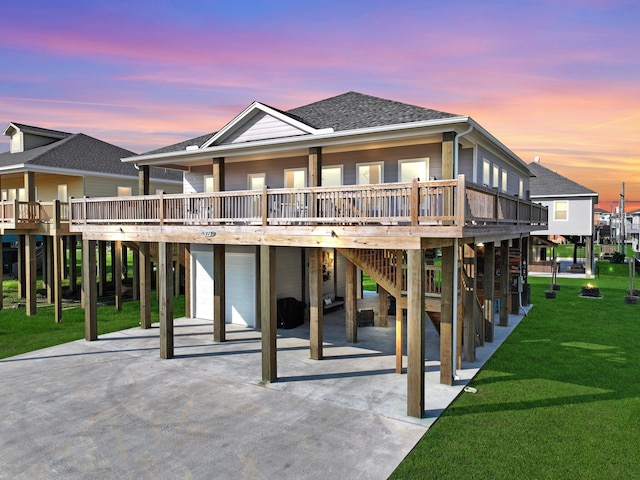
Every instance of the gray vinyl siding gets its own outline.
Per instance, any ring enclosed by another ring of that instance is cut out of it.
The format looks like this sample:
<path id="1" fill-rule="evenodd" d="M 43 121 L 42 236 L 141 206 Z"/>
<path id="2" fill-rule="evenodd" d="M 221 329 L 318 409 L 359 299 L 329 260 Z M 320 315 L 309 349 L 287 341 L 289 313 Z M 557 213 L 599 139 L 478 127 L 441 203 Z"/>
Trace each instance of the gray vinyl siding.
<path id="1" fill-rule="evenodd" d="M 266 173 L 265 184 L 271 188 L 284 188 L 284 170 L 294 168 L 308 168 L 308 158 L 303 156 L 286 158 L 263 160 L 251 162 L 225 163 L 225 191 L 247 190 L 248 175 L 253 174 Z"/>
<path id="2" fill-rule="evenodd" d="M 548 229 L 534 232 L 531 234 L 550 235 L 575 235 L 588 236 L 593 234 L 593 206 L 591 198 L 587 198 L 556 197 L 554 198 L 535 198 L 531 200 L 548 207 Z M 568 209 L 567 220 L 563 221 L 558 221 L 554 219 L 554 201 L 568 201 Z"/>
<path id="3" fill-rule="evenodd" d="M 133 195 L 139 195 L 139 188 L 138 179 L 126 179 L 128 178 L 117 179 L 102 177 L 92 177 L 86 176 L 84 182 L 85 195 L 92 198 L 101 197 L 112 197 L 117 196 L 117 189 L 119 186 L 126 187 L 130 187 Z M 155 194 L 156 189 L 162 189 L 164 193 L 182 193 L 182 188 L 178 183 L 159 182 L 152 179 L 150 182 L 150 194 Z"/>
<path id="4" fill-rule="evenodd" d="M 23 150 L 25 151 L 42 146 L 47 145 L 60 140 L 59 138 L 51 138 L 38 135 L 28 134 L 23 132 L 19 132 L 22 134 Z"/>
<path id="5" fill-rule="evenodd" d="M 302 301 L 302 259 L 303 251 L 301 248 L 289 247 L 277 247 L 276 253 L 277 298 L 293 297 Z"/>
<path id="6" fill-rule="evenodd" d="M 229 144 L 242 143 L 261 140 L 288 137 L 300 135 L 306 133 L 286 123 L 263 112 L 259 112 L 243 125 L 243 128 L 232 133 L 223 140 L 222 144 Z"/>
<path id="7" fill-rule="evenodd" d="M 519 179 L 523 180 L 524 197 L 526 198 L 529 190 L 529 172 L 524 170 L 524 168 L 514 166 L 512 162 L 503 159 L 498 157 L 481 146 L 478 146 L 477 165 L 476 164 L 477 183 L 483 184 L 483 159 L 489 160 L 492 170 L 494 165 L 498 166 L 500 170 L 500 190 L 502 193 L 502 172 L 504 168 L 507 172 L 507 187 L 506 194 L 511 195 L 518 196 L 519 192 Z M 493 169 L 490 173 L 493 174 Z"/>
<path id="8" fill-rule="evenodd" d="M 465 175 L 465 180 L 471 182 L 473 181 L 473 166 L 474 148 L 468 148 L 464 149 L 460 148 L 458 156 L 458 175 Z"/>

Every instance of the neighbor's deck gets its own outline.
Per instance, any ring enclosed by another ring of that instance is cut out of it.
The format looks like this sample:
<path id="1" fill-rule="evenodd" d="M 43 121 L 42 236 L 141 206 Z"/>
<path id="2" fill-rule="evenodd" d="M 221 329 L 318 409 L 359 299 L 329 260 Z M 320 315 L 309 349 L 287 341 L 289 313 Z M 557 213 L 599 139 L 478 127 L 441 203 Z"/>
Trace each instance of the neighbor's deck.
<path id="1" fill-rule="evenodd" d="M 537 230 L 547 223 L 547 209 L 537 204 L 465 181 L 463 175 L 456 180 L 332 187 L 319 187 L 206 193 L 70 199 L 70 232 L 81 232 L 86 238 L 97 240 L 163 241 L 181 243 L 257 244 L 365 248 L 420 248 L 423 238 L 463 238 L 484 235 L 517 234 Z"/>

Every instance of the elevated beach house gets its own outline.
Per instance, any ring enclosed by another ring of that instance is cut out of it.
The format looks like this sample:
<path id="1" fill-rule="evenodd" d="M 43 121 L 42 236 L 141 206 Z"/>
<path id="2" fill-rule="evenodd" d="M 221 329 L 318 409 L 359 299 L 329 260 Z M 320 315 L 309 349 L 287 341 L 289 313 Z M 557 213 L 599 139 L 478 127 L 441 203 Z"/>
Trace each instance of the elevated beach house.
<path id="1" fill-rule="evenodd" d="M 387 326 L 387 292 L 395 301 L 397 372 L 403 369 L 403 341 L 407 346 L 407 414 L 420 418 L 424 411 L 425 319 L 438 327 L 441 344 L 441 383 L 452 384 L 462 357 L 473 361 L 477 346 L 492 340 L 494 323 L 508 322 L 509 308 L 518 312 L 518 291 L 526 281 L 527 242 L 531 231 L 543 229 L 547 222 L 547 209 L 528 200 L 530 170 L 526 164 L 472 118 L 351 92 L 285 111 L 255 101 L 215 134 L 123 161 L 137 166 L 144 184 L 151 166 L 172 169 L 183 173 L 183 194 L 171 195 L 146 194 L 124 198 L 79 198 L 71 200 L 70 231 L 83 236 L 86 251 L 85 278 L 95 278 L 95 261 L 90 256 L 96 241 L 140 242 L 140 276 L 149 275 L 144 252 L 156 248 L 159 256 L 160 354 L 163 359 L 173 357 L 172 263 L 176 251 L 185 258 L 186 316 L 212 319 L 214 341 L 224 341 L 226 322 L 240 323 L 262 330 L 262 380 L 277 381 L 276 308 L 279 299 L 293 297 L 308 306 L 310 358 L 323 359 L 323 316 L 326 307 L 343 302 L 347 340 L 357 342 L 358 271 L 364 272 L 378 284 L 380 295 L 376 326 Z M 97 339 L 96 309 L 86 308 L 87 340 Z M 141 290 L 141 325 L 150 326 L 147 291 Z M 93 282 L 87 282 L 86 296 L 95 296 Z M 402 319 L 406 310 L 406 332 Z"/>
<path id="2" fill-rule="evenodd" d="M 0 259 L 6 273 L 15 273 L 18 278 L 19 296 L 24 297 L 27 315 L 35 315 L 37 302 L 36 251 L 41 259 L 43 284 L 49 301 L 56 306 L 56 320 L 60 321 L 62 313 L 62 277 L 69 277 L 69 289 L 72 294 L 76 286 L 76 247 L 78 233 L 69 231 L 69 199 L 73 197 L 129 196 L 138 190 L 139 175 L 134 165 L 121 162 L 120 158 L 132 156 L 133 152 L 81 133 L 70 133 L 12 122 L 3 131 L 10 139 L 9 152 L 0 153 L 0 235 L 4 244 L 18 244 L 16 262 L 9 258 Z M 154 191 L 181 192 L 180 175 L 166 169 L 154 169 L 151 180 Z M 99 248 L 101 263 L 99 289 L 103 289 L 106 282 L 106 243 L 101 243 Z M 14 263 L 18 266 L 13 272 Z"/>

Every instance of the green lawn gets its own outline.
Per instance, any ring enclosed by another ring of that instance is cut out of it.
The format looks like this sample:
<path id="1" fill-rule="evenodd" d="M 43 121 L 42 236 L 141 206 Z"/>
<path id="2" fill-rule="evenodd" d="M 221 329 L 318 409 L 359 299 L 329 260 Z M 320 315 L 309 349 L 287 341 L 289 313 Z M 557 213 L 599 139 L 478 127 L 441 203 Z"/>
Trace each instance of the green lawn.
<path id="1" fill-rule="evenodd" d="M 545 300 L 543 291 L 549 288 L 549 278 L 531 278 L 533 309 L 471 382 L 479 393 L 462 393 L 436 422 L 392 476 L 396 479 L 569 479 L 640 478 L 638 455 L 640 448 L 640 345 L 640 306 L 624 304 L 628 281 L 628 265 L 612 265 L 602 261 L 599 279 L 590 281 L 601 289 L 604 299 L 579 298 L 580 288 L 588 282 L 582 279 L 558 279 L 561 288 L 556 299 Z"/>

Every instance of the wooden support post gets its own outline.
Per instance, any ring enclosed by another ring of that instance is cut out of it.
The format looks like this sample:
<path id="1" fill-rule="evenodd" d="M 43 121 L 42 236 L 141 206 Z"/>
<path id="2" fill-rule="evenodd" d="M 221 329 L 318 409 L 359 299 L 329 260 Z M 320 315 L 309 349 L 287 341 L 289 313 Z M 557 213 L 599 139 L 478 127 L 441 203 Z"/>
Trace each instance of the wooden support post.
<path id="1" fill-rule="evenodd" d="M 347 259 L 346 264 L 345 293 L 345 317 L 346 341 L 350 343 L 357 343 L 357 269 L 355 264 L 348 260 Z"/>
<path id="2" fill-rule="evenodd" d="M 139 195 L 149 195 L 150 191 L 150 167 L 147 165 L 139 166 L 138 181 L 138 187 Z"/>
<path id="3" fill-rule="evenodd" d="M 499 295 L 500 299 L 499 322 L 499 326 L 508 326 L 508 322 L 509 312 L 508 305 L 510 293 L 509 291 L 510 275 L 509 248 L 509 240 L 503 240 L 501 243 L 500 280 L 500 290 Z"/>
<path id="4" fill-rule="evenodd" d="M 407 355 L 408 359 L 407 370 L 407 415 L 421 419 L 424 413 L 425 387 L 424 373 L 425 353 L 425 283 L 423 250 L 419 249 L 407 250 L 408 281 L 407 304 Z"/>
<path id="5" fill-rule="evenodd" d="M 18 277 L 18 298 L 24 298 L 26 294 L 26 252 L 25 248 L 26 242 L 25 235 L 18 235 L 18 269 L 17 273 Z"/>
<path id="6" fill-rule="evenodd" d="M 277 378 L 277 350 L 276 337 L 277 333 L 276 329 L 277 325 L 276 310 L 276 252 L 275 248 L 268 245 L 260 245 L 260 275 L 261 279 L 260 284 L 262 344 L 262 381 L 267 382 L 274 382 Z"/>
<path id="7" fill-rule="evenodd" d="M 3 283 L 2 279 L 4 274 L 4 270 L 3 247 L 3 237 L 1 231 L 0 232 L 0 271 L 2 275 L 2 277 L 0 277 L 0 309 L 1 311 L 4 307 L 3 296 L 4 298 L 3 291 L 4 293 L 3 287 Z"/>
<path id="8" fill-rule="evenodd" d="M 96 272 L 96 241 L 83 239 L 82 243 L 83 247 L 82 258 L 82 289 L 84 302 L 85 318 L 85 340 L 90 341 L 98 340 L 97 315 L 97 295 Z"/>
<path id="9" fill-rule="evenodd" d="M 309 248 L 309 299 L 310 309 L 309 313 L 310 319 L 310 358 L 316 360 L 321 360 L 323 357 L 323 301 L 322 258 L 322 248 Z"/>
<path id="10" fill-rule="evenodd" d="M 140 314 L 140 322 L 141 328 L 146 329 L 151 328 L 151 276 L 150 253 L 150 244 L 146 242 L 141 242 L 139 248 L 139 274 Z"/>
<path id="11" fill-rule="evenodd" d="M 174 247 L 175 252 L 174 270 L 173 269 L 174 276 L 174 298 L 179 298 L 181 289 L 181 264 L 180 259 L 182 251 L 182 245 L 178 243 Z"/>
<path id="12" fill-rule="evenodd" d="M 174 357 L 174 334 L 173 301 L 173 243 L 159 242 L 158 247 L 158 258 L 159 282 L 157 289 L 159 308 L 160 336 L 160 357 L 163 359 L 170 359 Z"/>
<path id="13" fill-rule="evenodd" d="M 76 235 L 71 235 L 68 239 L 69 257 L 69 270 L 68 274 L 69 282 L 69 290 L 72 295 L 76 292 L 77 284 L 77 250 L 76 252 L 77 245 Z"/>
<path id="14" fill-rule="evenodd" d="M 453 349 L 453 322 L 457 320 L 453 318 L 453 304 L 457 299 L 457 295 L 453 288 L 454 276 L 457 272 L 454 263 L 454 250 L 455 246 L 442 247 L 442 282 L 441 305 L 440 342 L 440 384 L 453 385 L 453 361 L 452 357 Z"/>
<path id="15" fill-rule="evenodd" d="M 373 324 L 378 327 L 388 327 L 388 292 L 382 287 L 378 284 L 378 313 Z"/>
<path id="16" fill-rule="evenodd" d="M 308 186 L 311 187 L 321 186 L 322 157 L 322 147 L 309 147 L 308 159 L 309 173 Z"/>
<path id="17" fill-rule="evenodd" d="M 476 335 L 476 329 L 475 320 L 478 308 L 478 303 L 476 299 L 477 293 L 477 258 L 475 249 L 473 245 L 465 244 L 463 251 L 465 265 L 464 267 L 467 273 L 468 281 L 465 301 L 463 331 L 463 355 L 465 360 L 469 362 L 476 362 L 476 347 L 475 343 Z"/>
<path id="18" fill-rule="evenodd" d="M 26 287 L 25 295 L 26 299 L 26 316 L 32 316 L 36 314 L 37 303 L 36 258 L 36 235 L 25 235 L 25 269 L 26 277 L 25 281 Z"/>
<path id="19" fill-rule="evenodd" d="M 396 250 L 396 291 L 394 292 L 396 303 L 395 316 L 396 330 L 395 328 L 396 338 L 396 374 L 402 374 L 403 364 L 403 317 L 402 298 L 404 258 L 404 252 L 401 250 Z"/>
<path id="20" fill-rule="evenodd" d="M 102 297 L 106 295 L 107 271 L 107 265 L 106 242 L 104 241 L 98 241 L 98 273 L 99 277 L 98 292 L 99 297 Z"/>
<path id="21" fill-rule="evenodd" d="M 590 277 L 593 273 L 593 259 L 592 255 L 593 247 L 593 236 L 590 235 L 585 237 L 585 274 Z"/>
<path id="22" fill-rule="evenodd" d="M 184 316 L 187 318 L 191 318 L 191 303 L 192 299 L 191 284 L 191 244 L 185 244 L 184 249 L 184 259 L 185 271 L 184 275 L 185 281 L 185 309 Z"/>
<path id="23" fill-rule="evenodd" d="M 62 319 L 62 284 L 63 270 L 64 272 L 62 261 L 62 242 L 60 236 L 54 235 L 51 239 L 51 244 L 52 250 L 51 254 L 52 264 L 52 293 L 55 312 L 54 315 L 55 323 L 61 323 Z"/>
<path id="24" fill-rule="evenodd" d="M 225 245 L 214 245 L 213 249 L 214 253 L 214 274 L 213 325 L 213 341 L 217 343 L 226 341 L 226 318 L 225 301 L 226 297 L 225 254 Z"/>
<path id="25" fill-rule="evenodd" d="M 140 255 L 138 249 L 133 249 L 132 270 L 132 300 L 138 300 L 140 296 Z"/>
<path id="26" fill-rule="evenodd" d="M 48 236 L 42 236 L 42 283 L 46 293 L 47 304 L 52 304 L 54 303 L 52 286 L 53 274 L 52 270 L 53 268 L 52 258 L 53 256 L 52 237 Z"/>
<path id="27" fill-rule="evenodd" d="M 444 132 L 442 142 L 442 179 L 454 179 L 455 168 L 454 165 L 454 151 L 455 147 L 454 143 L 455 137 L 455 132 Z"/>
<path id="28" fill-rule="evenodd" d="M 122 241 L 116 241 L 112 243 L 112 272 L 115 294 L 115 307 L 117 311 L 121 311 L 123 302 L 122 287 Z"/>
<path id="29" fill-rule="evenodd" d="M 494 293 L 495 271 L 495 247 L 493 242 L 485 243 L 484 252 L 484 277 L 483 281 L 484 289 L 484 311 L 485 325 L 484 340 L 487 342 L 493 342 L 494 334 Z"/>

